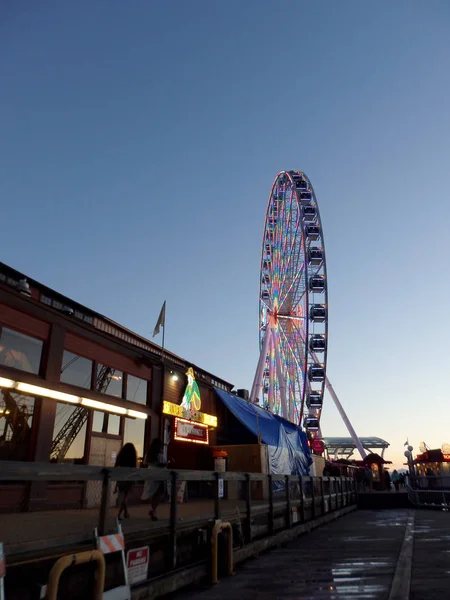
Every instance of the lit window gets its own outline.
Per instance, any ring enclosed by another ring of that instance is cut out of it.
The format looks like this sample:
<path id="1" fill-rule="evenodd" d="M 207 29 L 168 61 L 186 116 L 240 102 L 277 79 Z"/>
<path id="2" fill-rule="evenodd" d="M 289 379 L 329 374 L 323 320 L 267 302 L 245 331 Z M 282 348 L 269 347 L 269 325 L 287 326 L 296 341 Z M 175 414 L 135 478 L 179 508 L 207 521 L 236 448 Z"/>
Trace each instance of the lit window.
<path id="1" fill-rule="evenodd" d="M 31 429 L 34 410 L 34 398 L 27 396 L 23 396 L 4 388 L 0 388 L 0 460 L 30 460 L 30 455 Z"/>
<path id="2" fill-rule="evenodd" d="M 88 411 L 80 410 L 80 407 L 74 407 L 67 404 L 58 402 L 56 410 L 56 414 L 53 432 L 53 440 L 51 453 L 50 457 L 51 461 L 81 464 L 83 463 L 86 436 Z"/>
<path id="3" fill-rule="evenodd" d="M 8 328 L 0 326 L 0 365 L 18 369 L 32 373 L 39 374 L 39 371 L 43 346 L 43 342 L 41 341 Z"/>

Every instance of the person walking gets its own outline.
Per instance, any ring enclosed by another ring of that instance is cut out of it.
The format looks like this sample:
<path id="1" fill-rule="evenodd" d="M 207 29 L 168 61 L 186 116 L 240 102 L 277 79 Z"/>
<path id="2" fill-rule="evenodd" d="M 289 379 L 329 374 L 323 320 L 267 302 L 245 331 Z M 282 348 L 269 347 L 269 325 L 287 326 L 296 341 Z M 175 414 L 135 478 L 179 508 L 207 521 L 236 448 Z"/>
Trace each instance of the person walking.
<path id="1" fill-rule="evenodd" d="M 143 493 L 141 499 L 146 500 L 150 499 L 151 507 L 149 515 L 153 521 L 157 521 L 156 510 L 163 498 L 165 493 L 165 481 L 149 480 L 145 482 Z M 166 463 L 162 454 L 162 443 L 159 438 L 155 438 L 152 442 L 142 465 L 150 469 L 161 469 L 166 467 Z"/>
<path id="2" fill-rule="evenodd" d="M 135 446 L 131 443 L 126 443 L 122 448 L 116 458 L 115 467 L 136 468 L 137 466 L 137 452 Z M 132 481 L 122 481 L 118 480 L 116 485 L 116 489 L 119 493 L 119 508 L 118 519 L 122 520 L 122 512 L 125 519 L 130 517 L 128 510 L 128 495 L 134 484 Z"/>
<path id="3" fill-rule="evenodd" d="M 391 491 L 391 477 L 389 472 L 386 468 L 384 471 L 384 480 L 386 491 Z"/>
<path id="4" fill-rule="evenodd" d="M 392 481 L 394 485 L 396 492 L 399 492 L 400 478 L 400 476 L 396 469 L 394 470 L 392 474 Z"/>
<path id="5" fill-rule="evenodd" d="M 368 491 L 372 491 L 373 474 L 371 469 L 367 464 L 364 470 L 364 483 L 366 487 L 367 485 Z"/>

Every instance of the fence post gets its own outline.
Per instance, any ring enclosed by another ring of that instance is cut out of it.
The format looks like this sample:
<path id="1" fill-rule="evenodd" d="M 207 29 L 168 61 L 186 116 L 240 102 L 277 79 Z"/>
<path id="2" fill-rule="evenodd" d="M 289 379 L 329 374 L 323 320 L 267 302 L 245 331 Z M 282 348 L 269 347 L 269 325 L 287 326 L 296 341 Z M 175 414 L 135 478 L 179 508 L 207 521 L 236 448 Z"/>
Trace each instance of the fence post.
<path id="1" fill-rule="evenodd" d="M 303 479 L 301 475 L 299 478 L 300 498 L 300 513 L 301 523 L 305 523 L 305 511 L 304 502 L 303 483 Z"/>
<path id="2" fill-rule="evenodd" d="M 220 477 L 218 472 L 214 473 L 215 480 L 214 501 L 214 510 L 215 520 L 219 520 L 220 518 L 220 502 L 219 487 L 220 483 L 219 481 Z"/>
<path id="3" fill-rule="evenodd" d="M 324 490 L 324 479 L 322 476 L 320 479 L 320 483 L 321 503 L 321 509 L 322 515 L 325 515 L 326 511 L 325 493 Z"/>
<path id="4" fill-rule="evenodd" d="M 269 516 L 268 525 L 269 535 L 274 535 L 274 514 L 273 497 L 273 493 L 272 476 L 270 473 L 268 476 L 268 488 L 269 510 Z"/>
<path id="5" fill-rule="evenodd" d="M 286 491 L 285 489 L 286 496 L 286 500 L 287 520 L 287 528 L 291 528 L 292 526 L 292 513 L 291 508 L 290 487 L 290 475 L 286 475 L 285 478 L 285 483 Z"/>
<path id="6" fill-rule="evenodd" d="M 315 491 L 314 478 L 312 477 L 310 478 L 311 486 L 311 498 L 312 503 L 311 505 L 312 515 L 312 519 L 313 521 L 316 517 L 316 504 L 315 502 L 316 498 Z"/>
<path id="7" fill-rule="evenodd" d="M 340 488 L 341 504 L 341 508 L 343 508 L 345 506 L 344 501 L 344 486 L 346 479 L 347 478 L 344 478 L 340 480 Z"/>
<path id="8" fill-rule="evenodd" d="M 245 485 L 245 491 L 246 513 L 247 518 L 246 527 L 247 531 L 246 532 L 247 541 L 249 542 L 252 540 L 252 536 L 251 519 L 252 519 L 251 512 L 251 477 L 249 473 L 244 474 L 246 478 Z"/>
<path id="9" fill-rule="evenodd" d="M 100 537 L 105 534 L 106 526 L 106 522 L 108 515 L 110 502 L 111 488 L 111 471 L 105 468 L 103 471 L 103 475 L 101 495 L 101 499 L 98 529 Z"/>
<path id="10" fill-rule="evenodd" d="M 171 486 L 170 509 L 170 538 L 169 561 L 169 568 L 173 569 L 176 567 L 177 559 L 177 540 L 176 536 L 177 524 L 177 480 L 178 476 L 177 472 L 173 471 L 171 473 Z"/>

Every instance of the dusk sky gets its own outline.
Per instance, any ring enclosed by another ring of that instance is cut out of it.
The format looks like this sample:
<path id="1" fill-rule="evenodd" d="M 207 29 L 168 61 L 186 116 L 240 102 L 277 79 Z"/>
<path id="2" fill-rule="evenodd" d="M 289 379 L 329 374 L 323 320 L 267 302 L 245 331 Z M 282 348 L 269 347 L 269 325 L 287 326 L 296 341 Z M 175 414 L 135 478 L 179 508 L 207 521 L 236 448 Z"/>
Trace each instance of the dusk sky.
<path id="1" fill-rule="evenodd" d="M 238 386 L 250 389 L 258 357 L 259 264 L 267 198 L 275 175 L 282 169 L 304 170 L 313 183 L 321 211 L 327 255 L 329 299 L 328 375 L 358 434 L 380 436 L 392 444 L 386 456 L 400 466 L 407 436 L 417 451 L 422 439 L 432 448 L 450 441 L 449 345 L 450 245 L 450 5 L 448 0 L 379 2 L 228 0 L 143 1 L 104 0 L 71 2 L 2 0 L 0 7 L 0 179 L 2 251 L 0 260 L 135 331 L 150 338 L 163 301 L 167 300 L 166 348 Z M 326 395 L 322 425 L 324 435 L 348 435 L 330 399 Z"/>

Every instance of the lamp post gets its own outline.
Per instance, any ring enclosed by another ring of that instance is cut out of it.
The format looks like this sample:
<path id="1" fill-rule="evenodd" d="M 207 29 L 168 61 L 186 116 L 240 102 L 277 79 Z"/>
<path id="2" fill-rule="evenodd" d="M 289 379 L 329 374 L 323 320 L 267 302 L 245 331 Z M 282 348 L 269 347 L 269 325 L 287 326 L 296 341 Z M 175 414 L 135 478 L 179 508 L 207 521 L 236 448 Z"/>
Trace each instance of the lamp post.
<path id="1" fill-rule="evenodd" d="M 410 477 L 410 478 L 414 478 L 415 477 L 415 473 L 413 461 L 413 457 L 412 453 L 413 451 L 413 447 L 409 445 L 407 449 L 404 453 L 404 455 L 407 459 L 409 469 Z"/>

